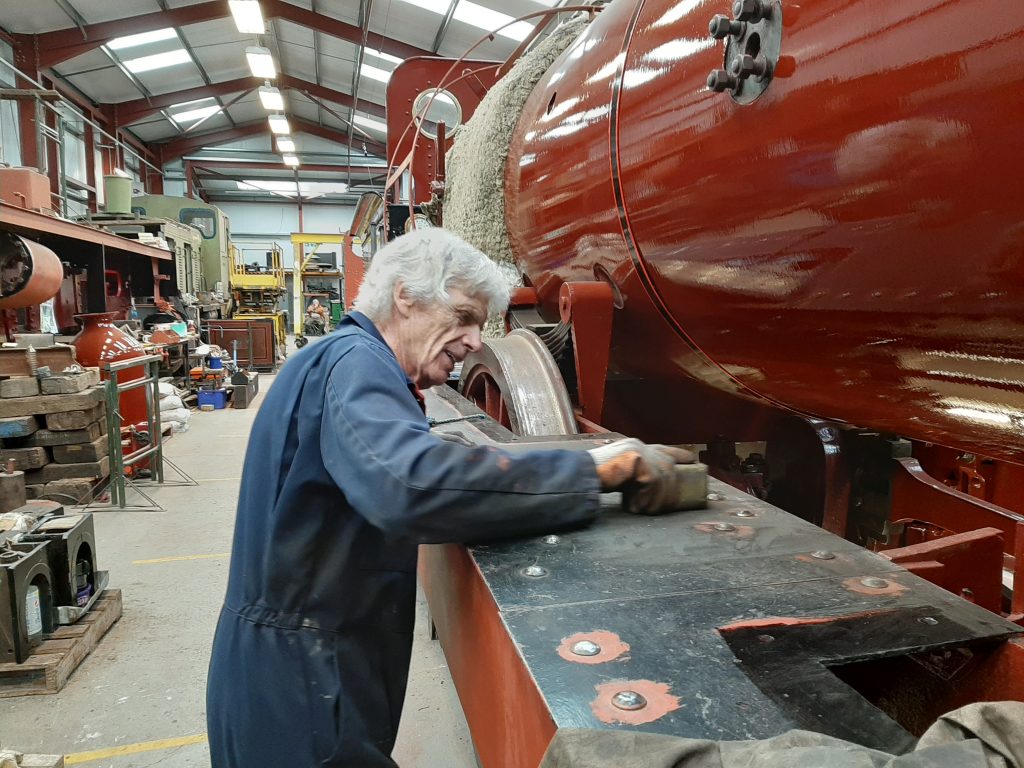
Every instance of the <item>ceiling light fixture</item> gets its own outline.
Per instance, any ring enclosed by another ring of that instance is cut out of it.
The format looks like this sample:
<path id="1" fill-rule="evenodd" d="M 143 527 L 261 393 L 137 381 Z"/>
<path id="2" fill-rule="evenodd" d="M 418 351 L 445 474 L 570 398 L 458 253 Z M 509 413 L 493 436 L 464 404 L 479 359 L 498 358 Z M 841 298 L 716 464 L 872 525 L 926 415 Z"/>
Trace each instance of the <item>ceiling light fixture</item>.
<path id="1" fill-rule="evenodd" d="M 240 33 L 261 35 L 265 33 L 265 23 L 258 0 L 229 0 L 229 5 L 237 28 Z"/>
<path id="2" fill-rule="evenodd" d="M 291 139 L 278 137 L 276 142 L 278 151 L 282 153 L 294 153 L 296 150 L 295 142 Z"/>
<path id="3" fill-rule="evenodd" d="M 271 131 L 275 134 L 290 134 L 290 126 L 287 119 L 284 115 L 271 115 L 268 119 Z"/>
<path id="4" fill-rule="evenodd" d="M 284 111 L 284 106 L 283 96 L 278 88 L 266 86 L 261 86 L 258 90 L 260 100 L 264 108 L 269 111 Z"/>
<path id="5" fill-rule="evenodd" d="M 277 75 L 276 69 L 272 54 L 267 48 L 256 46 L 249 46 L 245 49 L 245 53 L 251 72 L 254 77 L 265 79 L 274 79 Z"/>
<path id="6" fill-rule="evenodd" d="M 282 157 L 284 164 L 293 167 L 299 166 L 299 159 L 296 155 L 286 154 Z"/>

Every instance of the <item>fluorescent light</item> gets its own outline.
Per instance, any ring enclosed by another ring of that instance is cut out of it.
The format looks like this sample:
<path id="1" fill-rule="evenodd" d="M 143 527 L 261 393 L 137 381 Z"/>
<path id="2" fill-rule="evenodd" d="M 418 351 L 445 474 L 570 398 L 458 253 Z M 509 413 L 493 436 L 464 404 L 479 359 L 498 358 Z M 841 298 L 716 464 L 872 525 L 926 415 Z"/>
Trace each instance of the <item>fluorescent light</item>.
<path id="1" fill-rule="evenodd" d="M 499 27 L 512 21 L 513 17 L 466 0 L 460 0 L 455 7 L 453 18 L 462 22 L 486 31 L 493 31 Z M 526 22 L 518 22 L 501 30 L 497 34 L 519 41 L 525 39 L 533 30 L 533 26 Z M 403 0 L 405 2 L 441 15 L 447 14 L 449 4 L 447 0 Z"/>
<path id="2" fill-rule="evenodd" d="M 364 117 L 360 115 L 354 115 L 353 120 L 356 124 L 371 128 L 383 132 L 387 132 L 387 125 L 383 122 L 370 118 Z"/>
<path id="3" fill-rule="evenodd" d="M 113 39 L 106 43 L 107 47 L 113 50 L 118 50 L 138 46 L 169 39 L 177 38 L 177 34 L 174 28 L 170 27 L 143 33 Z"/>
<path id="4" fill-rule="evenodd" d="M 283 97 L 279 89 L 273 87 L 263 86 L 258 89 L 260 100 L 264 108 L 269 111 L 284 111 L 284 106 Z"/>
<path id="5" fill-rule="evenodd" d="M 198 120 L 214 114 L 222 110 L 222 107 L 218 105 L 213 105 L 185 111 L 178 113 L 171 113 L 171 117 L 178 122 L 189 122 Z"/>
<path id="6" fill-rule="evenodd" d="M 266 30 L 264 20 L 258 0 L 229 0 L 230 9 L 239 32 L 249 34 L 264 34 Z"/>
<path id="7" fill-rule="evenodd" d="M 364 55 L 370 55 L 379 59 L 396 65 L 402 63 L 404 59 L 379 51 L 364 50 Z"/>
<path id="8" fill-rule="evenodd" d="M 387 83 L 390 78 L 392 72 L 364 63 L 360 67 L 361 74 L 374 80 Z"/>
<path id="9" fill-rule="evenodd" d="M 267 48 L 256 46 L 250 46 L 245 49 L 245 54 L 251 71 L 254 77 L 266 79 L 275 79 L 277 72 L 271 52 Z"/>
<path id="10" fill-rule="evenodd" d="M 290 126 L 286 117 L 282 115 L 271 115 L 268 119 L 271 131 L 275 134 L 290 134 Z"/>
<path id="11" fill-rule="evenodd" d="M 282 153 L 294 153 L 296 150 L 296 146 L 293 140 L 289 138 L 285 138 L 277 137 L 277 150 Z"/>
<path id="12" fill-rule="evenodd" d="M 182 48 L 158 54 L 122 61 L 123 65 L 132 73 L 140 73 L 183 63 L 191 62 L 192 58 L 186 50 Z"/>
<path id="13" fill-rule="evenodd" d="M 285 165 L 293 167 L 299 166 L 299 159 L 297 156 L 290 154 L 285 154 L 282 158 Z"/>

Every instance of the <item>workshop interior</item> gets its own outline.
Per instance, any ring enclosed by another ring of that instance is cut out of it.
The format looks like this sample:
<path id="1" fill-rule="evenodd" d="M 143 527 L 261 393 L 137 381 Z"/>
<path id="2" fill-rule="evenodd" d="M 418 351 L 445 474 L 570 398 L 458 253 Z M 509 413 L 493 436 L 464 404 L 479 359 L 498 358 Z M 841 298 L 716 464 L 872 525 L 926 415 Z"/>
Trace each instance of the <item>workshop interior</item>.
<path id="1" fill-rule="evenodd" d="M 891 755 L 906 755 L 950 712 L 1024 699 L 1024 222 L 1017 186 L 1024 173 L 1024 4 L 979 0 L 586 0 L 121 0 L 15 0 L 0 7 L 0 758 L 10 749 L 12 765 L 207 765 L 202 700 L 206 660 L 153 649 L 146 666 L 189 665 L 172 697 L 117 670 L 153 638 L 212 633 L 223 589 L 240 463 L 253 417 L 280 369 L 331 334 L 349 313 L 375 252 L 408 231 L 441 226 L 496 261 L 511 288 L 511 305 L 447 382 L 426 392 L 427 413 L 439 433 L 514 451 L 551 447 L 589 448 L 626 437 L 695 451 L 677 511 L 654 517 L 624 513 L 629 498 L 604 497 L 607 513 L 589 528 L 501 542 L 420 545 L 419 572 L 427 625 L 420 642 L 453 694 L 421 716 L 457 721 L 440 755 L 427 739 L 443 727 L 416 714 L 401 766 L 555 767 L 559 741 L 582 730 L 733 743 L 772 740 L 796 729 Z M 162 702 L 118 725 L 116 677 Z M 1001 739 L 1024 739 L 1024 721 L 1010 719 Z M 653 766 L 638 751 L 607 763 Z"/>

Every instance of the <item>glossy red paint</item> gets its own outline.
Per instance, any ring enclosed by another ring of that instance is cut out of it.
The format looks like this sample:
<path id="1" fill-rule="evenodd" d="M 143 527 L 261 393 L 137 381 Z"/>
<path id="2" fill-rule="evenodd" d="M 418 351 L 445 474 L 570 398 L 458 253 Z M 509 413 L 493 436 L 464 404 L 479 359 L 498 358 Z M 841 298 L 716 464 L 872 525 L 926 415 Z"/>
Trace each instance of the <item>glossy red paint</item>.
<path id="1" fill-rule="evenodd" d="M 612 3 L 539 82 L 523 112 L 506 169 L 507 217 L 513 248 L 551 315 L 562 282 L 594 279 L 596 267 L 609 274 L 625 300 L 613 323 L 612 368 L 618 375 L 665 383 L 691 377 L 721 390 L 827 418 L 1020 462 L 1024 393 L 1019 374 L 1024 327 L 1024 281 L 1017 262 L 1024 243 L 1014 186 L 1024 171 L 1024 154 L 1009 150 L 1024 123 L 1024 102 L 1011 96 L 1024 85 L 1024 5 L 987 0 L 967 2 L 807 0 L 797 8 L 784 2 L 782 52 L 790 65 L 761 98 L 744 107 L 705 88 L 708 71 L 723 66 L 722 46 L 706 33 L 712 15 L 729 11 L 725 1 Z M 666 429 L 665 439 L 689 437 L 684 428 Z"/>

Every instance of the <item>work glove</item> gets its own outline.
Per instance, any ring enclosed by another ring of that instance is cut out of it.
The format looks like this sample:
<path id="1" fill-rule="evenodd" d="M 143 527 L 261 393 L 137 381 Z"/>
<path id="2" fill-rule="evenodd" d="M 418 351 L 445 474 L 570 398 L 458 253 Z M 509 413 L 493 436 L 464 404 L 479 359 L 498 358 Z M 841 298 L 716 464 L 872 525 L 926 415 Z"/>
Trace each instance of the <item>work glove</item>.
<path id="1" fill-rule="evenodd" d="M 655 515 L 678 508 L 683 486 L 683 478 L 676 470 L 676 464 L 692 464 L 695 460 L 694 454 L 684 449 L 657 444 L 646 444 L 634 438 L 627 438 L 588 450 L 595 463 L 603 491 L 623 490 L 626 509 L 632 513 Z"/>

